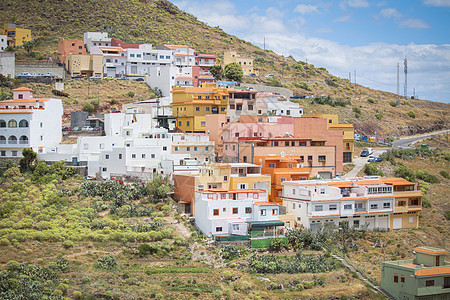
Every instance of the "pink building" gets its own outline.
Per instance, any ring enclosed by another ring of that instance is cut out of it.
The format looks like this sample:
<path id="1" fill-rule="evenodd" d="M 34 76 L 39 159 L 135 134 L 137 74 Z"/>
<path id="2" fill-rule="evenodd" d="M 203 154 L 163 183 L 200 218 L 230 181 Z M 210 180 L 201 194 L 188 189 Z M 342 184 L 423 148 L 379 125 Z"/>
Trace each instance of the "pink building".
<path id="1" fill-rule="evenodd" d="M 131 48 L 135 49 L 139 49 L 139 45 L 141 45 L 141 43 L 127 43 L 123 42 L 119 39 L 115 38 L 112 38 L 111 41 L 111 46 L 116 47 L 120 47 L 124 49 L 128 49 Z"/>
<path id="2" fill-rule="evenodd" d="M 202 83 L 208 82 L 214 82 L 214 76 L 209 72 L 210 67 L 215 66 L 217 57 L 215 54 L 207 54 L 195 52 L 195 66 L 192 67 L 193 83 L 193 87 L 200 87 Z"/>

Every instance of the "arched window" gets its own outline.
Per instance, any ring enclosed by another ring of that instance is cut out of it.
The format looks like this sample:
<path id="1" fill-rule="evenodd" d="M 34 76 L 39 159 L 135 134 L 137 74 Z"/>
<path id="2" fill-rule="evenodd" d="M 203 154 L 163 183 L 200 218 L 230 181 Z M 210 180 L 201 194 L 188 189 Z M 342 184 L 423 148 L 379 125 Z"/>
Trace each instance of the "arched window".
<path id="1" fill-rule="evenodd" d="M 17 126 L 17 121 L 15 120 L 10 120 L 8 123 L 8 127 L 12 128 L 16 128 Z"/>
<path id="2" fill-rule="evenodd" d="M 6 144 L 6 140 L 5 136 L 0 136 L 0 144 Z"/>
<path id="3" fill-rule="evenodd" d="M 16 136 L 10 136 L 8 139 L 8 144 L 17 144 L 17 140 Z"/>
<path id="4" fill-rule="evenodd" d="M 19 127 L 29 127 L 28 122 L 27 120 L 21 120 L 19 123 Z"/>
<path id="5" fill-rule="evenodd" d="M 4 120 L 0 120 L 0 128 L 6 128 L 6 122 Z"/>
<path id="6" fill-rule="evenodd" d="M 28 137 L 26 136 L 21 136 L 19 139 L 19 144 L 28 144 L 29 142 Z"/>

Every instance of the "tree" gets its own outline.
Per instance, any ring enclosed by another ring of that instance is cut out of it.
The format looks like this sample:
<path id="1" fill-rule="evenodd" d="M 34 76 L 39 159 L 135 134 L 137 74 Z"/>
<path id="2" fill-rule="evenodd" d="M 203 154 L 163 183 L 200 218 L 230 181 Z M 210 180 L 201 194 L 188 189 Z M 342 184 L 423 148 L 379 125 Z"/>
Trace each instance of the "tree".
<path id="1" fill-rule="evenodd" d="M 243 76 L 243 72 L 242 68 L 239 64 L 235 63 L 231 63 L 226 65 L 224 70 L 224 74 L 227 79 L 240 82 L 242 80 Z"/>
<path id="2" fill-rule="evenodd" d="M 31 56 L 31 53 L 33 49 L 37 44 L 37 41 L 35 40 L 30 40 L 32 41 L 25 42 L 23 43 L 23 47 L 27 52 L 27 56 Z"/>
<path id="3" fill-rule="evenodd" d="M 83 109 L 83 111 L 85 111 L 89 113 L 92 113 L 93 112 L 95 108 L 93 104 L 86 102 L 85 102 L 82 107 Z"/>
<path id="4" fill-rule="evenodd" d="M 216 80 L 218 80 L 222 79 L 223 75 L 223 70 L 221 66 L 219 65 L 213 65 L 209 70 L 212 75 L 213 75 Z"/>
<path id="5" fill-rule="evenodd" d="M 31 170 L 31 169 L 34 165 L 35 162 L 37 158 L 37 153 L 35 152 L 30 148 L 24 148 L 22 152 L 23 158 L 20 159 L 19 164 L 22 171 L 22 172 Z"/>

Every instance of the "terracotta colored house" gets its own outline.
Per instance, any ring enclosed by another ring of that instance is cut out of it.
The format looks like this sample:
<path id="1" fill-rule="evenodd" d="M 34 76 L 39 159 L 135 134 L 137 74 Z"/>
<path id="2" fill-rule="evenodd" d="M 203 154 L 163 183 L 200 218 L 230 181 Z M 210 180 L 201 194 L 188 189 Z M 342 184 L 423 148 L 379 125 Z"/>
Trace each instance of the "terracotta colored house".
<path id="1" fill-rule="evenodd" d="M 192 68 L 193 82 L 193 87 L 200 87 L 204 83 L 210 83 L 214 82 L 214 76 L 210 73 L 209 69 L 216 64 L 217 55 L 213 54 L 208 54 L 195 52 L 195 64 Z"/>
<path id="2" fill-rule="evenodd" d="M 66 58 L 71 54 L 86 54 L 86 49 L 83 40 L 73 39 L 61 39 L 58 43 L 58 58 L 60 63 L 66 63 Z M 68 70 L 68 67 L 66 67 L 66 70 Z"/>

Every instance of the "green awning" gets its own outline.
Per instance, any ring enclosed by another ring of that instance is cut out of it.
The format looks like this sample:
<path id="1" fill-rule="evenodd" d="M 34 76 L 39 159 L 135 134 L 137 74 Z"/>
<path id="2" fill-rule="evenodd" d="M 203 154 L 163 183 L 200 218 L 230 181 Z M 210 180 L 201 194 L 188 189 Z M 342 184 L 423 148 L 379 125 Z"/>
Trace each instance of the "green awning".
<path id="1" fill-rule="evenodd" d="M 284 222 L 282 221 L 247 221 L 250 225 L 260 227 L 281 226 L 284 226 Z"/>

